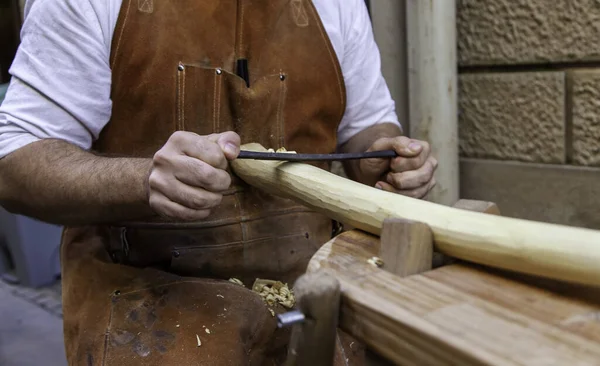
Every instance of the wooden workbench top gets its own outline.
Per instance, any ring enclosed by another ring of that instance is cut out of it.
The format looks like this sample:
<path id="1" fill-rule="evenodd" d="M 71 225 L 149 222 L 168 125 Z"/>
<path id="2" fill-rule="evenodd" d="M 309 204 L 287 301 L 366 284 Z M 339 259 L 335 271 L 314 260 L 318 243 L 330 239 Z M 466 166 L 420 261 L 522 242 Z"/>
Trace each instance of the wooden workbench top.
<path id="1" fill-rule="evenodd" d="M 600 365 L 600 289 L 523 276 L 468 264 L 453 264 L 403 279 L 366 262 L 379 252 L 379 238 L 357 231 L 351 231 L 340 235 L 320 249 L 309 265 L 309 272 L 324 270 L 335 275 L 342 285 L 342 302 L 340 326 L 368 344 L 373 350 L 398 364 L 430 365 Z"/>

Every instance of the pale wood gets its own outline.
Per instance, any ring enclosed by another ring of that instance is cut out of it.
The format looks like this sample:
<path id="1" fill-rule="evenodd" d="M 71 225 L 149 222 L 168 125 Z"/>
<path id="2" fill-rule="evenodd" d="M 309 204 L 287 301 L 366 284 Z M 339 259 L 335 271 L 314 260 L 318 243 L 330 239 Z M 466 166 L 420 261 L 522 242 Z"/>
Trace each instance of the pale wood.
<path id="1" fill-rule="evenodd" d="M 248 183 L 267 192 L 295 199 L 337 220 L 379 236 L 384 219 L 391 217 L 399 217 L 428 224 L 433 232 L 435 248 L 440 252 L 453 257 L 482 264 L 569 281 L 600 285 L 600 231 L 556 225 L 472 212 L 386 192 L 340 177 L 308 164 L 252 160 L 236 160 L 231 163 L 235 173 Z M 253 144 L 242 147 L 246 149 L 265 150 L 260 145 Z"/>
<path id="2" fill-rule="evenodd" d="M 325 272 L 317 272 L 305 274 L 298 279 L 294 287 L 294 292 L 296 299 L 296 307 L 305 315 L 306 319 L 304 323 L 294 325 L 288 348 L 288 356 L 285 366 L 333 366 L 337 335 L 336 331 L 338 325 L 340 298 L 340 285 L 336 278 Z"/>
<path id="3" fill-rule="evenodd" d="M 484 213 L 496 215 L 500 215 L 500 211 L 498 207 L 495 203 L 486 201 L 465 199 L 460 199 L 452 206 L 455 208 Z"/>
<path id="4" fill-rule="evenodd" d="M 501 215 L 500 211 L 498 207 L 495 203 L 486 201 L 465 199 L 461 199 L 452 206 L 455 208 L 484 213 L 496 215 Z M 435 268 L 445 265 L 451 264 L 456 262 L 456 259 L 442 254 L 443 253 L 435 252 L 433 254 L 433 262 L 432 267 Z"/>
<path id="5" fill-rule="evenodd" d="M 447 266 L 421 274 L 401 278 L 367 263 L 368 259 L 379 250 L 377 237 L 356 230 L 342 234 L 324 245 L 315 255 L 308 266 L 308 272 L 327 271 L 338 279 L 342 287 L 340 327 L 364 343 L 375 352 L 396 364 L 413 365 L 596 365 L 600 357 L 600 289 L 557 284 L 566 288 L 551 291 L 464 264 Z M 569 297 L 562 295 L 567 287 L 572 290 Z M 585 301 L 572 293 L 583 294 Z"/>
<path id="6" fill-rule="evenodd" d="M 423 272 L 432 269 L 433 243 L 433 237 L 430 229 L 426 224 L 403 219 L 393 218 L 384 220 L 381 238 L 379 257 L 384 261 L 383 269 L 393 274 L 404 277 Z"/>
<path id="7" fill-rule="evenodd" d="M 436 173 L 437 184 L 427 198 L 439 204 L 451 205 L 459 199 L 459 148 L 458 125 L 458 88 L 456 16 L 457 0 L 406 0 L 406 31 L 408 74 L 408 86 L 407 93 L 409 101 L 410 137 L 429 142 L 433 153 L 439 163 Z"/>

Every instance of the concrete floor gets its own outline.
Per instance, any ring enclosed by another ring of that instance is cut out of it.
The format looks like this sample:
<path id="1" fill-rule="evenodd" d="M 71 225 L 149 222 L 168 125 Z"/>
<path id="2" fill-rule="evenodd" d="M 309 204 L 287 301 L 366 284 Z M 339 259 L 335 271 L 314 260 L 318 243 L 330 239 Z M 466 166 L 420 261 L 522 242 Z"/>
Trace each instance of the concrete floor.
<path id="1" fill-rule="evenodd" d="M 32 289 L 19 286 L 10 285 L 0 280 L 0 366 L 30 366 L 34 365 L 55 366 L 67 366 L 64 350 L 62 327 L 62 316 L 60 298 L 60 283 L 41 289 Z"/>

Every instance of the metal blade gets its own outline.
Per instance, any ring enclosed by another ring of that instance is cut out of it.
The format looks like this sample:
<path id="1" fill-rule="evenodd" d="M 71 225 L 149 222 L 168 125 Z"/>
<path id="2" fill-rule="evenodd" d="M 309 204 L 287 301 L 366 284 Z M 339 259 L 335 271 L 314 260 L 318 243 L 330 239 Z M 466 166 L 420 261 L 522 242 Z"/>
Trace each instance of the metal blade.
<path id="1" fill-rule="evenodd" d="M 399 155 L 393 150 L 386 150 L 369 152 L 357 153 L 318 154 L 308 154 L 265 152 L 246 151 L 242 150 L 238 156 L 238 159 L 267 160 L 290 161 L 335 161 L 352 160 L 374 158 L 393 158 Z"/>

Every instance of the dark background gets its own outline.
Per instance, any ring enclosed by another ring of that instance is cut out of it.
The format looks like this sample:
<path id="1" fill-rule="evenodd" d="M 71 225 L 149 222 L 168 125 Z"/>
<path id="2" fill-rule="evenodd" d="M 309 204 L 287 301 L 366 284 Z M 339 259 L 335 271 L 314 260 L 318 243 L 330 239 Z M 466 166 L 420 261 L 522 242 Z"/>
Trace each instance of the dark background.
<path id="1" fill-rule="evenodd" d="M 6 83 L 9 79 L 8 70 L 14 58 L 19 42 L 19 34 L 21 23 L 20 12 L 18 4 L 18 0 L 0 0 L 0 83 Z"/>

